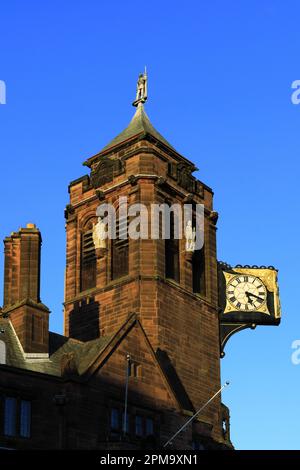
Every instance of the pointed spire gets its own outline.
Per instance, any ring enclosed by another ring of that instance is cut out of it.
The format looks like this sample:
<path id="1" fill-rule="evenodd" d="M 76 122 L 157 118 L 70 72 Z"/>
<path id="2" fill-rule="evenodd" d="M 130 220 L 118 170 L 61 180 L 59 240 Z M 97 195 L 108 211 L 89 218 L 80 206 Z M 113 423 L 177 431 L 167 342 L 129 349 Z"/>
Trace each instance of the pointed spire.
<path id="1" fill-rule="evenodd" d="M 148 96 L 148 80 L 146 66 L 144 72 L 140 74 L 138 80 L 137 85 L 136 100 L 132 103 L 137 109 L 131 121 L 125 130 L 116 137 L 107 145 L 101 150 L 101 153 L 126 141 L 136 136 L 148 134 L 155 138 L 172 149 L 175 150 L 170 144 L 152 125 L 144 109 L 144 104 L 147 100 Z"/>
<path id="2" fill-rule="evenodd" d="M 142 102 L 138 103 L 136 111 L 132 119 L 127 128 L 116 137 L 107 145 L 102 149 L 102 152 L 121 143 L 141 134 L 147 134 L 151 135 L 161 142 L 169 147 L 174 150 L 170 143 L 155 129 L 151 123 L 146 113 Z"/>

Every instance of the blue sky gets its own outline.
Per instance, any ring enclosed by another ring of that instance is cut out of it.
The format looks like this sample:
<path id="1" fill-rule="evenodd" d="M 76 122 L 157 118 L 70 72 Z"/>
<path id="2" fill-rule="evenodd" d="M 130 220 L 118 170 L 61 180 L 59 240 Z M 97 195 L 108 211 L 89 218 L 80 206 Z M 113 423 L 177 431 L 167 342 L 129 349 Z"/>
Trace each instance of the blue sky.
<path id="1" fill-rule="evenodd" d="M 155 126 L 177 150 L 195 163 L 199 169 L 196 176 L 215 190 L 215 208 L 220 214 L 218 234 L 218 258 L 232 264 L 256 264 L 275 265 L 279 270 L 283 316 L 281 327 L 259 327 L 254 331 L 241 332 L 229 341 L 222 364 L 222 377 L 231 380 L 231 386 L 224 392 L 223 400 L 231 409 L 232 440 L 237 449 L 299 449 L 300 409 L 299 403 L 300 367 L 291 363 L 291 343 L 300 337 L 299 306 L 299 145 L 300 107 L 291 103 L 291 83 L 300 78 L 299 59 L 300 38 L 299 27 L 300 4 L 296 1 L 264 0 L 144 1 L 53 0 L 48 2 L 3 0 L 0 9 L 0 77 L 7 85 L 7 105 L 0 105 L 0 146 L 1 168 L 0 205 L 0 239 L 30 221 L 36 222 L 43 235 L 42 274 L 42 299 L 51 309 L 51 329 L 61 332 L 65 253 L 64 207 L 68 201 L 67 183 L 85 173 L 81 163 L 99 150 L 127 125 L 133 114 L 131 103 L 134 98 L 137 74 L 147 65 L 149 73 L 149 96 L 147 112 Z"/>

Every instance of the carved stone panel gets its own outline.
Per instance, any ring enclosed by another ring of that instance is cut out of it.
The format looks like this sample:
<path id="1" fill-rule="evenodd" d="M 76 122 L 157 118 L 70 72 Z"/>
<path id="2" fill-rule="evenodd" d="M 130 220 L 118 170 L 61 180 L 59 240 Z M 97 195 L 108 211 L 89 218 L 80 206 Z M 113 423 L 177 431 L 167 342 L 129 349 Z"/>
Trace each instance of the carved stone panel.
<path id="1" fill-rule="evenodd" d="M 195 168 L 184 163 L 169 163 L 168 168 L 168 175 L 174 179 L 182 188 L 186 190 L 190 193 L 195 193 L 202 197 L 204 193 L 203 185 L 198 181 L 196 179 L 192 174 Z"/>
<path id="2" fill-rule="evenodd" d="M 119 159 L 112 159 L 108 157 L 104 157 L 106 158 L 101 159 L 95 168 L 91 171 L 91 183 L 94 188 L 98 188 L 102 186 L 107 183 L 111 182 L 115 176 L 117 176 L 124 171 L 124 163 Z"/>

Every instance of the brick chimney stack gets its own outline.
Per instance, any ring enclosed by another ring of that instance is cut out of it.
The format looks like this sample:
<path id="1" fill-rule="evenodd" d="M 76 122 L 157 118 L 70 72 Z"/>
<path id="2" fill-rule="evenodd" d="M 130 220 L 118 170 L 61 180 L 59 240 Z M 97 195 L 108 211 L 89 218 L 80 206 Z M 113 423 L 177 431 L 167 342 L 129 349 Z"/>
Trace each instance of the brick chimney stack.
<path id="1" fill-rule="evenodd" d="M 26 228 L 21 228 L 18 232 L 14 232 L 4 240 L 5 250 L 4 295 L 4 302 L 2 314 L 9 316 L 23 348 L 25 354 L 32 357 L 37 357 L 48 353 L 49 319 L 49 309 L 40 301 L 40 263 L 41 245 L 42 241 L 39 229 L 33 224 L 27 224 Z"/>
<path id="2" fill-rule="evenodd" d="M 12 305 L 25 299 L 30 299 L 36 302 L 40 302 L 39 294 L 40 286 L 40 264 L 41 236 L 40 232 L 34 224 L 27 224 L 27 228 L 22 228 L 17 232 L 13 232 L 10 237 L 6 237 L 4 241 L 5 249 L 5 267 L 4 290 L 4 307 Z"/>

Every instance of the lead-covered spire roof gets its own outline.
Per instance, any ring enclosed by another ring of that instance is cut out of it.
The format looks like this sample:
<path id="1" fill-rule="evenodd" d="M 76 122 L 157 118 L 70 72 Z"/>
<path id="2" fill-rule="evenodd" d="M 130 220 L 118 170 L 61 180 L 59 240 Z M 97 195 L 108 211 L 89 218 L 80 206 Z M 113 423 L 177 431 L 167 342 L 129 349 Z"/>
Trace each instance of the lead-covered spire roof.
<path id="1" fill-rule="evenodd" d="M 127 127 L 101 150 L 101 153 L 124 142 L 129 140 L 134 137 L 148 134 L 172 149 L 175 150 L 167 140 L 155 129 L 145 111 L 144 104 L 147 100 L 148 96 L 148 79 L 146 69 L 146 67 L 144 73 L 140 74 L 137 83 L 136 99 L 132 104 L 137 108 L 135 114 Z"/>

